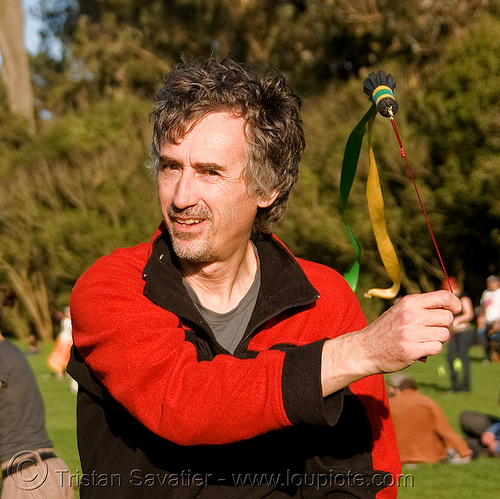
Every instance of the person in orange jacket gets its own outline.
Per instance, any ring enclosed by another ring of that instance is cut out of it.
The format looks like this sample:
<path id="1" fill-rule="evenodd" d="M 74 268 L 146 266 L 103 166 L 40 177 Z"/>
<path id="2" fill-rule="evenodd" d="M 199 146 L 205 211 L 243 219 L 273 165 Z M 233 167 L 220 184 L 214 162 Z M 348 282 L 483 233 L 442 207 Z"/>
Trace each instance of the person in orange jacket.
<path id="1" fill-rule="evenodd" d="M 453 430 L 441 408 L 433 399 L 419 392 L 416 382 L 411 377 L 394 375 L 391 379 L 391 387 L 390 407 L 395 430 L 397 443 L 402 463 L 434 463 L 447 460 L 456 463 L 463 463 L 471 461 L 472 452 L 465 441 Z"/>

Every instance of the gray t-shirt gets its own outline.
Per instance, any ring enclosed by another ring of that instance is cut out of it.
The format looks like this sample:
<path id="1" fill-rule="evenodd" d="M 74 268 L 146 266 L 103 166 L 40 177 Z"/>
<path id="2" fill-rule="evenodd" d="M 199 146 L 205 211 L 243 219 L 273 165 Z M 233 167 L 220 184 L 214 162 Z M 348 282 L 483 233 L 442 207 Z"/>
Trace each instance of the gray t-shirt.
<path id="1" fill-rule="evenodd" d="M 8 460 L 18 452 L 28 450 L 34 450 L 53 446 L 45 427 L 45 413 L 43 400 L 34 375 L 24 353 L 6 339 L 0 341 L 0 461 L 3 462 Z"/>
<path id="2" fill-rule="evenodd" d="M 220 345 L 230 352 L 234 353 L 245 332 L 255 306 L 260 286 L 260 267 L 257 269 L 254 281 L 246 294 L 236 307 L 227 313 L 218 313 L 204 307 L 200 302 L 195 292 L 184 278 L 184 284 L 192 300 L 202 316 L 210 326 L 216 338 Z"/>

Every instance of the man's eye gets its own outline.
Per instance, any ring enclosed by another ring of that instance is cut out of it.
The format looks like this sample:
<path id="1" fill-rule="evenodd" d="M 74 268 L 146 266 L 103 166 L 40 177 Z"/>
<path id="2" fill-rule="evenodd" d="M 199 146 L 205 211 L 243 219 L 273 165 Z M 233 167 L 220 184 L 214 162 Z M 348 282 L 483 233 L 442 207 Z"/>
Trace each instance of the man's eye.
<path id="1" fill-rule="evenodd" d="M 220 173 L 219 169 L 215 168 L 207 167 L 206 168 L 200 169 L 200 174 L 208 176 L 219 176 L 220 174 Z"/>
<path id="2" fill-rule="evenodd" d="M 163 171 L 174 171 L 179 169 L 180 168 L 176 165 L 172 163 L 166 163 L 162 165 L 162 166 Z"/>

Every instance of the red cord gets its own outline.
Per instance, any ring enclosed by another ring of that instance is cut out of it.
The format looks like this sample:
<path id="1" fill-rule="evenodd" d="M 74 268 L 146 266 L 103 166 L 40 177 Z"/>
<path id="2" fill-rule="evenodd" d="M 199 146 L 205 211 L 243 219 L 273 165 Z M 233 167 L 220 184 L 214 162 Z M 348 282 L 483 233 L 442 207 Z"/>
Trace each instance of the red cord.
<path id="1" fill-rule="evenodd" d="M 453 294 L 453 289 L 450 282 L 449 278 L 436 241 L 424 206 L 419 193 L 414 176 L 413 172 L 410 166 L 406 156 L 405 151 L 400 138 L 395 121 L 393 116 L 391 114 L 390 119 L 393 128 L 400 147 L 402 157 L 404 158 L 407 168 L 414 186 L 416 193 L 421 209 L 426 221 L 428 229 L 430 234 L 443 271 L 449 288 Z"/>

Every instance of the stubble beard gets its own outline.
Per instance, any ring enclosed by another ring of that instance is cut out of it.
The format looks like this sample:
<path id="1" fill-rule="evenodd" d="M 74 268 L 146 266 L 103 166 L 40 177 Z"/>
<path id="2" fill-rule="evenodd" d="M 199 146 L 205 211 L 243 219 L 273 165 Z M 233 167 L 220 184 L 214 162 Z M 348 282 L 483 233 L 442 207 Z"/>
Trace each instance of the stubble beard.
<path id="1" fill-rule="evenodd" d="M 209 263 L 213 261 L 215 256 L 213 224 L 209 227 L 207 232 L 196 234 L 186 233 L 177 231 L 172 224 L 167 223 L 167 227 L 170 235 L 174 252 L 179 259 L 195 263 Z M 211 213 L 205 210 L 197 213 L 191 210 L 186 210 L 183 214 L 186 218 L 193 217 L 198 217 L 204 220 L 204 223 L 212 223 L 212 217 Z M 180 213 L 171 207 L 167 207 L 167 216 L 170 217 Z"/>
<path id="2" fill-rule="evenodd" d="M 176 231 L 172 231 L 170 235 L 172 242 L 173 249 L 178 259 L 196 263 L 211 263 L 215 258 L 215 253 L 212 241 L 209 234 L 203 237 L 203 241 L 196 241 L 201 236 L 182 233 L 177 233 Z"/>

